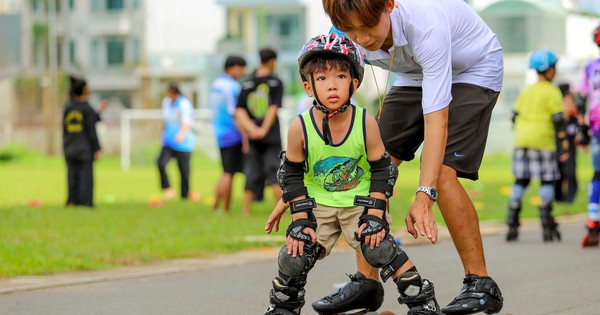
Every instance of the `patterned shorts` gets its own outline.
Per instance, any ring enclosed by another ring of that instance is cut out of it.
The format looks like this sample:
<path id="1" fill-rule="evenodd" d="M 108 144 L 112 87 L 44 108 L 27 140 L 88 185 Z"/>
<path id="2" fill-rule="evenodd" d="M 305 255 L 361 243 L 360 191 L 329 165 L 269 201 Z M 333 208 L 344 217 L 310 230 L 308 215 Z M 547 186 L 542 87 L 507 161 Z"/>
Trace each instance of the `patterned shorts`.
<path id="1" fill-rule="evenodd" d="M 559 179 L 560 177 L 557 158 L 555 152 L 545 150 L 521 148 L 514 149 L 512 165 L 513 173 L 516 179 L 539 179 L 543 181 L 553 181 Z"/>

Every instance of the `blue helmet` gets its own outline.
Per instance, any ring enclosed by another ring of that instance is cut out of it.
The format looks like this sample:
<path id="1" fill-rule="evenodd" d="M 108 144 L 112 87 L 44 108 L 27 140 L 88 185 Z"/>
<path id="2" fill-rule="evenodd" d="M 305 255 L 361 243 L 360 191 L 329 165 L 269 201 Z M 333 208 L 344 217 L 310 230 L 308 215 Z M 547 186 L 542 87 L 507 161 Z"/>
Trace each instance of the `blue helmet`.
<path id="1" fill-rule="evenodd" d="M 529 68 L 534 69 L 538 72 L 544 72 L 557 63 L 558 59 L 557 55 L 552 52 L 553 51 L 547 50 L 535 50 L 531 55 L 529 61 Z"/>

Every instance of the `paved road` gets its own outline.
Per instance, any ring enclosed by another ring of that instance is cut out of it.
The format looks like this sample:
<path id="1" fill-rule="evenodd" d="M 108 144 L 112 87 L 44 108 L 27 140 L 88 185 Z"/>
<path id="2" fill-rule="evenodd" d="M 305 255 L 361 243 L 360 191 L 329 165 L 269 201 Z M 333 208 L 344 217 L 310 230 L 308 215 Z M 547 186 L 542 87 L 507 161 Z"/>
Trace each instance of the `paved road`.
<path id="1" fill-rule="evenodd" d="M 20 315 L 43 314 L 67 314 L 160 315 L 169 314 L 220 315 L 261 314 L 267 305 L 270 282 L 276 271 L 276 250 L 240 254 L 209 260 L 183 260 L 134 269 L 125 269 L 107 272 L 79 273 L 50 277 L 34 277 L 0 280 L 0 307 L 0 314 Z M 505 298 L 505 306 L 501 314 L 537 315 L 562 314 L 600 314 L 600 249 L 581 249 L 579 243 L 583 229 L 581 220 L 570 220 L 577 223 L 562 223 L 563 242 L 545 245 L 541 240 L 541 233 L 537 224 L 524 227 L 520 241 L 515 244 L 506 244 L 503 239 L 504 229 L 501 227 L 484 238 L 489 270 L 501 287 Z M 450 240 L 443 239 L 436 245 L 408 245 L 404 247 L 423 275 L 434 282 L 439 303 L 448 303 L 461 287 L 462 268 Z M 311 302 L 333 290 L 333 285 L 347 281 L 345 274 L 354 271 L 354 256 L 350 250 L 339 248 L 330 256 L 317 264 L 310 274 L 307 289 L 307 302 L 302 314 L 315 314 L 309 307 Z M 406 308 L 396 303 L 397 294 L 392 283 L 386 283 L 386 300 L 382 309 L 394 310 L 398 314 L 405 314 Z"/>

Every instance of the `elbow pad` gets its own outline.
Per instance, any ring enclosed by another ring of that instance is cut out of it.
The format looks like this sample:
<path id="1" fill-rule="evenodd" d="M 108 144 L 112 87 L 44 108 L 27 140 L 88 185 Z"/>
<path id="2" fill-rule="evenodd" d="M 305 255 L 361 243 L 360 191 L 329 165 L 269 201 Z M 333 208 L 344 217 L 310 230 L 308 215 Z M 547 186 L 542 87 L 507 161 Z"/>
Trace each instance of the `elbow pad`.
<path id="1" fill-rule="evenodd" d="M 558 112 L 560 113 L 555 113 L 552 115 L 552 119 L 554 126 L 555 130 L 557 133 L 565 130 L 565 121 L 562 113 Z"/>
<path id="2" fill-rule="evenodd" d="M 308 196 L 308 190 L 304 184 L 305 164 L 304 162 L 295 162 L 289 161 L 286 157 L 285 151 L 280 152 L 280 158 L 282 162 L 277 172 L 278 182 L 282 190 L 282 200 L 286 202 L 297 197 L 304 195 Z"/>
<path id="3" fill-rule="evenodd" d="M 371 184 L 369 192 L 380 192 L 385 194 L 388 199 L 393 195 L 393 188 L 397 179 L 398 175 L 398 170 L 396 166 L 391 162 L 391 157 L 387 151 L 386 151 L 380 159 L 376 161 L 367 161 L 370 165 L 371 177 Z"/>

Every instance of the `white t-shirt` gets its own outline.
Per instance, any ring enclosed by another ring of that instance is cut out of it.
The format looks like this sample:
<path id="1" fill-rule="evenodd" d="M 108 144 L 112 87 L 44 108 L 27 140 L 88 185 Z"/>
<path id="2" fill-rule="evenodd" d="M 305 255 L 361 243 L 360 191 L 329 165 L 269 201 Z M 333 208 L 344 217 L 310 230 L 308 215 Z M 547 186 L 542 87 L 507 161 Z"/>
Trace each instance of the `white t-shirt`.
<path id="1" fill-rule="evenodd" d="M 421 86 L 423 90 L 422 106 L 424 115 L 446 107 L 451 100 L 451 83 L 469 83 L 488 88 L 498 92 L 502 89 L 503 69 L 502 49 L 494 33 L 468 4 L 461 0 L 398 0 L 390 15 L 394 45 L 387 51 L 369 51 L 362 49 L 366 59 L 374 66 L 389 70 L 391 57 L 395 53 L 391 71 L 399 75 L 393 86 Z"/>

